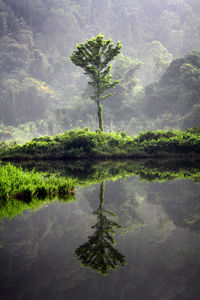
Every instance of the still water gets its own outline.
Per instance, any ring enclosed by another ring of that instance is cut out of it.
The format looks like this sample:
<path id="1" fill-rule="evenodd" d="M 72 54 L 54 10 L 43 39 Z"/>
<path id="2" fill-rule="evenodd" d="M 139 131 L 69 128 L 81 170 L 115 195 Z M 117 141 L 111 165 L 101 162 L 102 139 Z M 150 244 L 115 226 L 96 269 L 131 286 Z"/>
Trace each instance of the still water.
<path id="1" fill-rule="evenodd" d="M 126 179 L 103 181 L 85 186 L 76 188 L 76 200 L 68 203 L 62 203 L 57 200 L 50 204 L 46 203 L 41 209 L 34 212 L 28 210 L 10 220 L 5 217 L 0 223 L 0 300 L 7 300 L 130 300 L 169 300 L 200 299 L 200 183 L 187 179 L 168 180 L 148 182 L 143 180 L 138 176 L 131 176 Z"/>

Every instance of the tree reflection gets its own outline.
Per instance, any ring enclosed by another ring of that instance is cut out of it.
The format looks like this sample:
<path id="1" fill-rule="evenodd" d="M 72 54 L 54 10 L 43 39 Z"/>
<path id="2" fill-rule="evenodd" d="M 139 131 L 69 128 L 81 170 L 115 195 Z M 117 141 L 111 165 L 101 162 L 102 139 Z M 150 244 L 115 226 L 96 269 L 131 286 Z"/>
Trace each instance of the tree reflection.
<path id="1" fill-rule="evenodd" d="M 113 236 L 115 233 L 115 229 L 119 229 L 123 228 L 118 224 L 118 222 L 111 219 L 110 218 L 116 219 L 116 215 L 110 212 L 103 209 L 104 200 L 105 182 L 100 183 L 100 190 L 99 197 L 100 203 L 98 209 L 94 213 L 97 217 L 97 222 L 93 227 L 95 231 L 89 238 L 87 242 L 76 249 L 75 254 L 78 259 L 84 267 L 89 267 L 93 270 L 104 275 L 108 275 L 111 270 L 116 270 L 120 263 L 123 267 L 126 263 L 125 256 L 120 253 L 117 249 L 113 247 L 115 240 Z"/>

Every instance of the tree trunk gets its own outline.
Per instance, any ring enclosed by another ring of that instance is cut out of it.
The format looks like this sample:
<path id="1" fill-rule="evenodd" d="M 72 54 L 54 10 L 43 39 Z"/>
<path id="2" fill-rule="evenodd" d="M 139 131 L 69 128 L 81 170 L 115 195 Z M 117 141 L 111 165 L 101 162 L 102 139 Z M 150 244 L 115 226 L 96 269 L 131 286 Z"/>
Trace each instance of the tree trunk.
<path id="1" fill-rule="evenodd" d="M 102 107 L 100 103 L 97 103 L 98 109 L 98 114 L 99 128 L 101 131 L 104 131 L 103 124 L 103 118 L 102 111 L 103 111 Z"/>
<path id="2" fill-rule="evenodd" d="M 99 197 L 100 203 L 100 208 L 102 208 L 102 206 L 104 203 L 104 198 L 105 186 L 105 182 L 104 181 L 100 183 Z"/>
<path id="3" fill-rule="evenodd" d="M 103 110 L 101 105 L 100 102 L 101 98 L 100 85 L 100 71 L 98 68 L 98 73 L 97 88 L 97 100 L 98 112 L 97 112 L 99 124 L 99 129 L 102 131 L 104 131 L 103 124 L 103 113 L 102 115 Z"/>

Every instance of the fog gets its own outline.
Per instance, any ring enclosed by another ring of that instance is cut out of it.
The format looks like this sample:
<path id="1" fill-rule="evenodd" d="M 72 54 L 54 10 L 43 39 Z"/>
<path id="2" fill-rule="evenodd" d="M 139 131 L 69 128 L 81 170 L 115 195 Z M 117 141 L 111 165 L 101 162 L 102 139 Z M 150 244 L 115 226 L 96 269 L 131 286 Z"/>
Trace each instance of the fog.
<path id="1" fill-rule="evenodd" d="M 104 126 L 106 131 L 124 131 L 133 135 L 148 129 L 184 129 L 199 125 L 200 99 L 199 80 L 200 56 L 200 5 L 198 0 L 83 0 L 18 0 L 0 0 L 0 69 L 1 73 L 0 84 L 0 141 L 9 140 L 25 141 L 40 135 L 52 135 L 71 129 L 88 127 L 92 130 L 98 129 L 98 123 L 95 103 L 90 99 L 91 91 L 88 87 L 88 78 L 81 69 L 71 63 L 70 57 L 77 44 L 82 43 L 100 33 L 104 35 L 105 39 L 112 39 L 115 45 L 119 40 L 123 45 L 120 53 L 113 62 L 112 71 L 113 78 L 121 81 L 115 89 L 115 94 L 105 100 L 102 104 L 103 108 Z"/>

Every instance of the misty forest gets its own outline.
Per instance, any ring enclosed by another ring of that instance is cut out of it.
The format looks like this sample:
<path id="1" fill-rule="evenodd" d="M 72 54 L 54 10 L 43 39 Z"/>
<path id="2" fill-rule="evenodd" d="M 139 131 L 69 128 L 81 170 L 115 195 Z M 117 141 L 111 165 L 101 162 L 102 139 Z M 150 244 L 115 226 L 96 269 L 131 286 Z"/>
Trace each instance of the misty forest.
<path id="1" fill-rule="evenodd" d="M 134 300 L 198 300 L 200 292 L 200 66 L 200 0 L 0 0 L 0 229 L 0 300 L 35 300 Z"/>
<path id="2" fill-rule="evenodd" d="M 90 88 L 87 77 L 82 69 L 77 67 L 71 62 L 70 57 L 77 44 L 93 38 L 99 33 L 104 35 L 105 39 L 112 39 L 115 45 L 119 40 L 123 46 L 119 55 L 113 60 L 111 73 L 113 80 L 120 80 L 119 84 L 115 87 L 113 96 L 108 98 L 103 102 L 104 126 L 106 131 L 125 131 L 129 134 L 136 135 L 139 131 L 165 129 L 179 129 L 183 130 L 199 125 L 200 99 L 199 95 L 200 41 L 200 8 L 198 0 L 153 0 L 149 1 L 143 0 L 112 1 L 106 0 L 65 1 L 47 0 L 28 1 L 0 0 L 0 65 L 1 73 L 0 86 L 1 90 L 0 101 L 0 140 L 10 139 L 21 140 L 28 140 L 34 137 L 44 135 L 53 135 L 70 129 L 88 127 L 95 131 L 98 127 L 96 108 L 90 97 Z"/>

